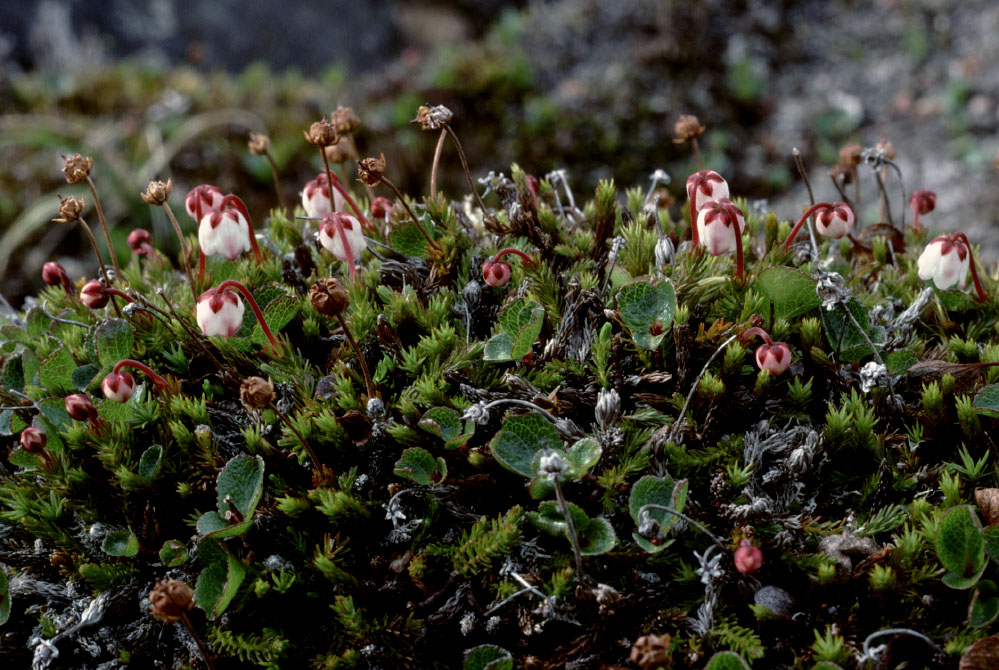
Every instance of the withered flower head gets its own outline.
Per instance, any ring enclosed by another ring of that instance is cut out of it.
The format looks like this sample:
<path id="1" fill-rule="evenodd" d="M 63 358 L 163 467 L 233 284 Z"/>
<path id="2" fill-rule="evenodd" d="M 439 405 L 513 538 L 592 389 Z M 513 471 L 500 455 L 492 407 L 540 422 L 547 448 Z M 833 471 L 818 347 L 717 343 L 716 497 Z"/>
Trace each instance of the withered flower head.
<path id="1" fill-rule="evenodd" d="M 450 109 L 443 105 L 432 106 L 424 105 L 418 108 L 417 116 L 411 123 L 418 123 L 422 130 L 439 130 L 449 123 L 453 117 L 453 113 Z"/>
<path id="2" fill-rule="evenodd" d="M 65 158 L 65 164 L 63 171 L 67 181 L 70 184 L 75 184 L 86 180 L 90 174 L 93 164 L 93 159 L 89 157 L 85 157 L 78 153 L 71 157 Z"/>
<path id="3" fill-rule="evenodd" d="M 379 159 L 370 157 L 358 162 L 358 180 L 368 186 L 373 187 L 378 185 L 382 180 L 386 166 L 386 162 L 383 153 Z"/>
<path id="4" fill-rule="evenodd" d="M 671 666 L 671 658 L 668 652 L 668 647 L 670 640 L 670 635 L 665 635 L 661 637 L 654 634 L 640 637 L 634 642 L 629 660 L 644 669 L 648 669 Z"/>
<path id="5" fill-rule="evenodd" d="M 160 181 L 150 181 L 145 192 L 141 194 L 142 199 L 149 205 L 157 206 L 162 205 L 168 201 L 172 191 L 172 180 L 168 179 L 166 182 Z"/>
<path id="6" fill-rule="evenodd" d="M 675 139 L 672 141 L 677 144 L 682 144 L 698 137 L 704 133 L 706 128 L 700 124 L 696 116 L 690 115 L 681 115 L 674 126 Z"/>
<path id="7" fill-rule="evenodd" d="M 835 164 L 830 170 L 830 174 L 837 183 L 844 184 L 849 184 L 853 182 L 853 177 L 851 169 L 841 164 Z"/>
<path id="8" fill-rule="evenodd" d="M 240 398 L 243 406 L 249 410 L 259 410 L 267 408 L 276 400 L 276 395 L 273 383 L 268 379 L 256 376 L 252 376 L 245 379 L 240 386 Z"/>
<path id="9" fill-rule="evenodd" d="M 248 147 L 251 154 L 256 155 L 265 155 L 268 149 L 269 149 L 270 141 L 268 136 L 264 134 L 251 132 L 249 136 Z"/>
<path id="10" fill-rule="evenodd" d="M 348 134 L 352 133 L 360 127 L 360 120 L 352 108 L 348 107 L 338 106 L 331 116 L 332 123 L 339 134 Z"/>
<path id="11" fill-rule="evenodd" d="M 72 223 L 78 220 L 84 209 L 85 200 L 71 196 L 64 198 L 60 195 L 59 218 L 52 220 L 57 223 Z"/>
<path id="12" fill-rule="evenodd" d="M 839 156 L 839 165 L 849 169 L 858 165 L 863 161 L 861 155 L 863 148 L 860 144 L 852 143 L 842 147 Z"/>
<path id="13" fill-rule="evenodd" d="M 884 157 L 890 160 L 895 158 L 897 154 L 896 153 L 891 142 L 885 138 L 881 138 L 875 146 L 876 151 Z"/>
<path id="14" fill-rule="evenodd" d="M 325 148 L 326 155 L 329 162 L 336 164 L 344 163 L 345 162 L 353 157 L 350 148 L 343 143 L 338 143 L 338 144 L 326 147 Z"/>
<path id="15" fill-rule="evenodd" d="M 325 147 L 333 145 L 337 143 L 339 139 L 335 126 L 329 122 L 328 117 L 324 116 L 321 120 L 312 124 L 308 133 L 303 132 L 306 140 L 313 145 L 320 147 Z"/>
<path id="16" fill-rule="evenodd" d="M 183 615 L 194 607 L 193 590 L 186 584 L 178 580 L 158 580 L 155 587 L 149 592 L 150 609 L 153 616 L 158 619 L 171 623 L 179 621 Z"/>
<path id="17" fill-rule="evenodd" d="M 318 313 L 330 316 L 335 316 L 343 313 L 349 305 L 349 297 L 347 292 L 335 278 L 325 278 L 319 280 L 310 288 L 309 297 L 314 308 Z"/>

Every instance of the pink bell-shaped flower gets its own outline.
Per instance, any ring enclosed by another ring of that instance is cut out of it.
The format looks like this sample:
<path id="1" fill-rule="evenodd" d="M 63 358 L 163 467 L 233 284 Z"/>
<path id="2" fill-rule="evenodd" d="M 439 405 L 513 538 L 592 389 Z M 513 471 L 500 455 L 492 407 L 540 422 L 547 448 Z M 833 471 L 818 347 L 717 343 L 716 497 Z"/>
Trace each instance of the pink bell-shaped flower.
<path id="1" fill-rule="evenodd" d="M 512 273 L 510 265 L 504 261 L 491 259 L 484 262 L 483 267 L 483 280 L 490 286 L 497 288 L 501 288 L 505 286 L 509 283 Z"/>
<path id="2" fill-rule="evenodd" d="M 334 211 L 343 211 L 346 207 L 345 201 L 339 190 L 333 189 L 333 199 L 331 208 L 329 180 L 326 173 L 320 173 L 316 178 L 305 185 L 302 192 L 302 204 L 307 216 L 313 218 L 320 218 Z"/>
<path id="3" fill-rule="evenodd" d="M 101 386 L 106 398 L 115 402 L 123 403 L 128 401 L 132 396 L 135 390 L 136 384 L 134 377 L 128 371 L 122 371 L 118 372 L 112 372 L 107 375 L 102 382 Z"/>
<path id="4" fill-rule="evenodd" d="M 741 237 L 746 225 L 743 214 L 726 198 L 706 203 L 698 215 L 696 225 L 700 244 L 706 248 L 709 254 L 715 256 L 724 255 L 738 250 Z"/>
<path id="5" fill-rule="evenodd" d="M 837 202 L 816 212 L 816 231 L 823 236 L 835 239 L 839 239 L 845 236 L 852 230 L 855 219 L 854 214 L 849 206 L 841 202 Z"/>
<path id="6" fill-rule="evenodd" d="M 216 211 L 221 207 L 224 196 L 223 192 L 218 187 L 207 184 L 203 184 L 191 190 L 185 197 L 185 207 L 188 214 L 199 223 L 209 212 Z"/>
<path id="7" fill-rule="evenodd" d="M 319 239 L 322 246 L 343 262 L 347 264 L 353 274 L 353 268 L 366 247 L 366 243 L 360 223 L 354 216 L 341 212 L 333 212 L 325 215 L 319 229 Z"/>
<path id="8" fill-rule="evenodd" d="M 938 289 L 945 290 L 957 285 L 964 289 L 970 264 L 970 256 L 968 247 L 962 240 L 950 235 L 945 235 L 936 238 L 924 249 L 917 261 L 919 278 L 926 280 L 931 279 Z"/>
<path id="9" fill-rule="evenodd" d="M 372 201 L 370 207 L 370 211 L 373 218 L 386 219 L 392 211 L 392 202 L 387 198 L 383 196 L 378 196 Z"/>
<path id="10" fill-rule="evenodd" d="M 92 309 L 98 309 L 104 307 L 108 303 L 110 296 L 102 282 L 98 280 L 91 280 L 86 283 L 81 290 L 80 295 L 80 301 L 86 306 Z"/>
<path id="11" fill-rule="evenodd" d="M 935 209 L 936 199 L 936 195 L 933 191 L 926 189 L 918 189 L 912 193 L 909 200 L 909 204 L 914 216 L 913 227 L 918 231 L 920 228 L 920 215 L 929 213 Z"/>
<path id="12" fill-rule="evenodd" d="M 215 255 L 220 255 L 230 260 L 236 260 L 244 252 L 251 250 L 251 230 L 247 219 L 240 207 L 231 204 L 223 207 L 219 210 L 207 213 L 200 221 L 198 237 L 202 253 L 206 256 Z"/>
<path id="13" fill-rule="evenodd" d="M 41 453 L 45 446 L 47 439 L 45 434 L 37 428 L 33 427 L 27 427 L 20 433 L 20 444 L 21 448 L 30 453 L 36 454 Z"/>
<path id="14" fill-rule="evenodd" d="M 764 344 L 757 348 L 755 355 L 757 365 L 760 370 L 766 370 L 773 376 L 780 375 L 789 368 L 792 357 L 790 348 L 785 342 L 774 342 L 766 331 L 757 327 L 747 329 L 742 336 L 747 339 L 754 335 L 758 335 L 764 340 Z"/>
<path id="15" fill-rule="evenodd" d="M 69 294 L 73 294 L 72 284 L 64 267 L 59 263 L 50 261 L 44 264 L 42 270 L 42 278 L 45 283 L 52 286 L 59 285 Z"/>
<path id="16" fill-rule="evenodd" d="M 98 413 L 96 408 L 90 398 L 84 394 L 71 394 L 65 398 L 64 402 L 66 411 L 70 418 L 79 421 L 88 420 L 92 422 L 98 418 Z"/>
<path id="17" fill-rule="evenodd" d="M 693 205 L 694 213 L 697 214 L 708 202 L 730 197 L 728 184 L 717 172 L 710 170 L 702 170 L 689 176 L 686 183 L 687 195 Z"/>
<path id="18" fill-rule="evenodd" d="M 737 570 L 743 574 L 749 574 L 757 571 L 761 567 L 763 558 L 762 551 L 757 547 L 748 539 L 743 539 L 735 553 L 734 562 Z"/>
<path id="19" fill-rule="evenodd" d="M 200 296 L 197 307 L 196 318 L 199 327 L 206 336 L 217 336 L 231 337 L 239 331 L 242 325 L 245 308 L 242 301 L 235 292 L 213 288 L 206 291 Z"/>

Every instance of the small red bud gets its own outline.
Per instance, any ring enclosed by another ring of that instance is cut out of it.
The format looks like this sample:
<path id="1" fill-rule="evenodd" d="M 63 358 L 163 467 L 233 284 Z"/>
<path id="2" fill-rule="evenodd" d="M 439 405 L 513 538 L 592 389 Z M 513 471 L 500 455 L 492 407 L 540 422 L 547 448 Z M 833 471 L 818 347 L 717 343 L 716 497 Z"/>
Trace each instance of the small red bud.
<path id="1" fill-rule="evenodd" d="M 372 217 L 383 219 L 387 218 L 392 208 L 392 203 L 387 197 L 379 196 L 374 199 L 371 203 L 370 209 Z"/>
<path id="2" fill-rule="evenodd" d="M 70 418 L 79 421 L 95 421 L 98 417 L 97 410 L 90 398 L 86 395 L 82 394 L 73 394 L 65 397 L 65 408 Z"/>
<path id="3" fill-rule="evenodd" d="M 56 262 L 48 262 L 43 265 L 42 274 L 43 281 L 47 284 L 52 286 L 61 285 L 68 293 L 72 293 L 72 284 L 63 266 Z"/>
<path id="4" fill-rule="evenodd" d="M 142 228 L 136 228 L 128 235 L 128 245 L 132 251 L 138 255 L 150 255 L 153 250 L 151 243 L 152 239 L 149 231 Z"/>
<path id="5" fill-rule="evenodd" d="M 42 452 L 46 444 L 46 437 L 44 433 L 35 427 L 28 427 L 21 432 L 20 439 L 20 445 L 26 452 L 37 454 Z"/>
<path id="6" fill-rule="evenodd" d="M 108 303 L 110 296 L 106 291 L 104 285 L 98 280 L 91 280 L 85 284 L 81 290 L 80 299 L 83 304 L 92 309 L 98 309 L 103 307 Z"/>
<path id="7" fill-rule="evenodd" d="M 511 276 L 511 269 L 509 264 L 501 260 L 498 261 L 488 260 L 483 264 L 483 278 L 486 283 L 493 287 L 500 288 L 504 287 L 509 283 Z"/>
<path id="8" fill-rule="evenodd" d="M 122 403 L 127 402 L 133 394 L 136 386 L 133 376 L 128 371 L 121 371 L 119 372 L 112 372 L 107 375 L 102 382 L 102 389 L 106 397 L 110 400 Z"/>
<path id="9" fill-rule="evenodd" d="M 734 561 L 737 570 L 743 574 L 749 574 L 755 572 L 761 568 L 763 558 L 762 551 L 757 547 L 753 545 L 751 541 L 747 539 L 743 539 L 735 553 Z"/>

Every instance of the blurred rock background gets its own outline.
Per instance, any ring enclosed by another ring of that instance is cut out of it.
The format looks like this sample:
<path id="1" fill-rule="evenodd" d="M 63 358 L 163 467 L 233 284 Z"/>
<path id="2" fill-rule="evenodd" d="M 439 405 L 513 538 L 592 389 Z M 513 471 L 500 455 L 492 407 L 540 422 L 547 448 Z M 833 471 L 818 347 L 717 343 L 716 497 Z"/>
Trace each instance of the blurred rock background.
<path id="1" fill-rule="evenodd" d="M 792 147 L 801 149 L 819 199 L 837 198 L 827 175 L 843 144 L 892 140 L 908 191 L 927 187 L 938 193 L 937 210 L 922 220 L 937 229 L 961 228 L 983 247 L 983 258 L 992 268 L 999 259 L 999 172 L 993 164 L 999 144 L 999 9 L 995 0 L 762 1 L 605 0 L 405 2 L 397 0 L 288 0 L 282 3 L 178 0 L 42 0 L 34 3 L 0 0 L 0 292 L 16 305 L 37 287 L 40 267 L 50 257 L 63 261 L 74 278 L 95 274 L 77 231 L 52 224 L 60 193 L 83 195 L 62 180 L 60 155 L 78 151 L 95 156 L 94 176 L 114 225 L 119 253 L 126 254 L 125 238 L 132 227 L 151 227 L 160 244 L 170 246 L 167 223 L 138 199 L 149 178 L 174 178 L 176 210 L 188 188 L 206 181 L 241 195 L 259 220 L 276 204 L 266 161 L 245 151 L 248 130 L 270 134 L 290 200 L 319 167 L 318 156 L 301 138 L 301 129 L 338 104 L 354 106 L 364 124 L 356 139 L 362 154 L 385 152 L 393 178 L 410 194 L 426 190 L 435 137 L 409 124 L 418 106 L 427 101 L 451 106 L 474 173 L 508 171 L 511 161 L 538 175 L 564 166 L 579 197 L 592 192 L 598 178 L 614 176 L 619 186 L 646 185 L 654 168 L 671 173 L 678 217 L 684 178 L 696 167 L 688 148 L 672 144 L 673 125 L 679 114 L 695 113 L 709 129 L 701 141 L 707 165 L 725 174 L 737 195 L 768 202 L 784 218 L 794 218 L 808 200 L 791 162 Z M 465 188 L 455 155 L 445 150 L 441 185 L 449 197 L 459 198 Z M 873 174 L 861 168 L 865 222 L 878 220 Z M 905 200 L 896 179 L 888 178 L 896 218 Z"/>

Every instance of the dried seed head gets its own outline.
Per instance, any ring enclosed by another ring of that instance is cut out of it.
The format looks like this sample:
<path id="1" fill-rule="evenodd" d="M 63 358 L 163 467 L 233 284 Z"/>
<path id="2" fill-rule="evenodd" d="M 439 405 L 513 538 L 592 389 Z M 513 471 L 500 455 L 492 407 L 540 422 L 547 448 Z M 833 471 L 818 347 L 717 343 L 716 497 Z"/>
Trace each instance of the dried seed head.
<path id="1" fill-rule="evenodd" d="M 325 115 L 321 120 L 312 124 L 308 133 L 303 132 L 306 140 L 313 145 L 320 147 L 332 146 L 340 140 L 335 127 L 328 119 Z"/>
<path id="2" fill-rule="evenodd" d="M 342 314 L 349 305 L 349 295 L 335 278 L 325 278 L 318 281 L 310 288 L 309 297 L 314 308 L 318 313 L 330 316 L 336 316 Z"/>
<path id="3" fill-rule="evenodd" d="M 240 386 L 240 398 L 244 407 L 249 410 L 261 410 L 270 407 L 277 397 L 275 392 L 273 383 L 268 379 L 256 376 L 252 376 L 245 379 Z"/>
<path id="4" fill-rule="evenodd" d="M 60 223 L 72 223 L 78 221 L 84 209 L 85 200 L 71 196 L 64 198 L 60 195 L 59 218 L 53 219 L 53 222 Z"/>
<path id="5" fill-rule="evenodd" d="M 358 180 L 368 186 L 373 187 L 381 183 L 386 167 L 386 162 L 383 153 L 379 159 L 370 157 L 358 162 Z"/>
<path id="6" fill-rule="evenodd" d="M 858 165 L 862 162 L 862 154 L 863 148 L 860 144 L 852 143 L 842 147 L 839 156 L 839 166 L 849 169 Z"/>
<path id="7" fill-rule="evenodd" d="M 171 623 L 179 621 L 183 615 L 194 607 L 194 591 L 186 584 L 178 580 L 158 580 L 155 587 L 149 592 L 150 609 L 153 616 L 158 619 Z"/>
<path id="8" fill-rule="evenodd" d="M 999 488 L 976 488 L 974 492 L 975 500 L 978 507 L 986 521 L 986 524 L 991 526 L 999 523 Z"/>
<path id="9" fill-rule="evenodd" d="M 670 639 L 669 635 L 660 636 L 652 634 L 638 638 L 634 643 L 630 655 L 630 661 L 644 669 L 648 670 L 659 667 L 668 667 L 672 664 L 668 649 Z"/>
<path id="10" fill-rule="evenodd" d="M 677 144 L 682 144 L 698 137 L 704 133 L 706 128 L 700 124 L 696 116 L 690 115 L 681 115 L 674 126 L 675 139 L 672 141 Z"/>
<path id="11" fill-rule="evenodd" d="M 897 155 L 890 140 L 882 137 L 876 144 L 874 148 L 880 155 L 889 160 L 894 159 Z"/>
<path id="12" fill-rule="evenodd" d="M 359 118 L 351 107 L 338 106 L 331 116 L 331 120 L 338 134 L 348 134 L 352 133 L 359 128 L 361 123 Z"/>
<path id="13" fill-rule="evenodd" d="M 172 192 L 172 180 L 168 179 L 166 182 L 160 181 L 150 181 L 145 192 L 141 194 L 143 201 L 150 205 L 157 206 L 165 204 L 169 199 Z"/>
<path id="14" fill-rule="evenodd" d="M 417 116 L 411 123 L 418 123 L 422 130 L 439 130 L 449 123 L 453 117 L 452 111 L 444 105 L 430 106 L 426 104 L 418 108 Z"/>
<path id="15" fill-rule="evenodd" d="M 85 157 L 80 154 L 76 154 L 71 157 L 65 158 L 65 164 L 63 171 L 67 181 L 70 184 L 75 184 L 86 180 L 89 176 L 93 166 L 93 159 L 89 157 Z"/>
<path id="16" fill-rule="evenodd" d="M 249 135 L 248 148 L 251 154 L 256 155 L 265 155 L 269 149 L 270 141 L 268 136 L 264 134 L 251 132 Z"/>
<path id="17" fill-rule="evenodd" d="M 335 164 L 343 163 L 353 158 L 354 156 L 350 147 L 346 146 L 346 143 L 338 143 L 324 148 L 328 161 Z"/>

